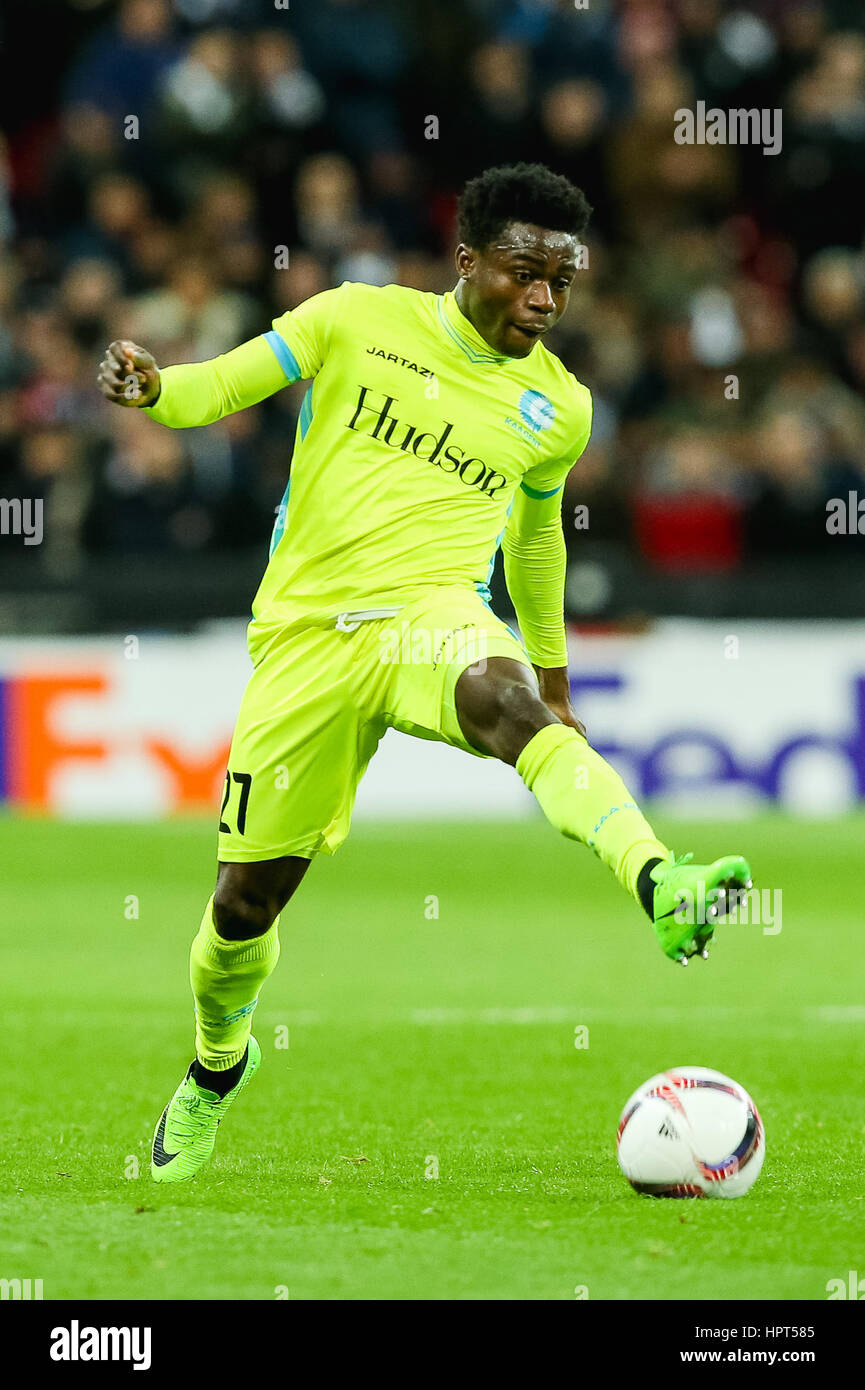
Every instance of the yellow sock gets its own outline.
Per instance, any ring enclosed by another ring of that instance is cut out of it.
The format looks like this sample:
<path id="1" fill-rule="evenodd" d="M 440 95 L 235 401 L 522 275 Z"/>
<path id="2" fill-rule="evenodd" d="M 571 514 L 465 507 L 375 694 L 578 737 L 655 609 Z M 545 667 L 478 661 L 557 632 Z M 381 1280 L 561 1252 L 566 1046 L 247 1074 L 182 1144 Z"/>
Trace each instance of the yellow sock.
<path id="1" fill-rule="evenodd" d="M 278 917 L 266 933 L 250 941 L 228 941 L 217 934 L 212 918 L 213 896 L 206 907 L 199 931 L 192 943 L 190 954 L 190 981 L 195 1001 L 196 1023 L 196 1054 L 199 1062 L 211 1071 L 226 1070 L 242 1059 L 251 1031 L 252 1013 L 257 1003 L 260 987 L 272 972 L 279 958 Z"/>
<path id="2" fill-rule="evenodd" d="M 637 883 L 640 871 L 649 858 L 672 859 L 671 852 L 656 837 L 619 776 L 576 730 L 560 723 L 543 727 L 528 743 L 517 760 L 516 769 L 528 788 L 536 797 L 548 820 L 564 835 L 587 844 L 613 872 L 619 881 L 638 902 Z"/>

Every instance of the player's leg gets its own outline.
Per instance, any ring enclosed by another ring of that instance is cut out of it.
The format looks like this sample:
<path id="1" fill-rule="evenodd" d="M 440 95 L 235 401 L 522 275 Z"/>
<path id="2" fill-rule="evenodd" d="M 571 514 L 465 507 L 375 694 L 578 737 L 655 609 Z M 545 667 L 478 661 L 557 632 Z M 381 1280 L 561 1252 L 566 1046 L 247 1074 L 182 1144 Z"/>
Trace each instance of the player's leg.
<path id="1" fill-rule="evenodd" d="M 455 681 L 454 706 L 462 733 L 474 749 L 514 766 L 552 824 L 564 835 L 589 845 L 648 914 L 666 954 L 685 964 L 690 954 L 704 953 L 728 891 L 750 887 L 750 868 L 741 856 L 729 856 L 708 866 L 690 865 L 690 857 L 675 862 L 670 851 L 655 835 L 618 773 L 592 748 L 580 732 L 561 723 L 542 701 L 533 669 L 517 659 L 498 656 L 464 669 Z"/>
<path id="2" fill-rule="evenodd" d="M 160 1118 L 154 1137 L 151 1172 L 155 1182 L 178 1182 L 193 1177 L 212 1154 L 220 1122 L 260 1067 L 260 1047 L 251 1033 L 252 1015 L 263 985 L 279 960 L 278 915 L 298 887 L 311 861 L 286 855 L 271 861 L 219 864 L 216 891 L 209 901 L 190 951 L 190 982 L 195 1002 L 195 1058 Z"/>
<path id="3" fill-rule="evenodd" d="M 236 1081 L 251 1031 L 252 1016 L 261 987 L 279 962 L 279 914 L 296 891 L 310 864 L 309 858 L 285 856 L 274 860 L 243 863 L 219 863 L 216 890 L 208 903 L 190 953 L 190 981 L 195 1002 L 196 1032 L 196 1055 L 191 1074 L 198 1083 L 223 1096 Z"/>
<path id="4" fill-rule="evenodd" d="M 562 724 L 542 701 L 533 669 L 514 659 L 496 657 L 462 672 L 455 685 L 455 706 L 461 729 L 470 743 L 480 751 L 514 766 L 554 826 L 563 834 L 591 846 L 632 896 L 641 902 L 641 874 L 646 864 L 671 859 L 670 852 L 654 833 L 617 772 L 574 729 Z"/>
<path id="5" fill-rule="evenodd" d="M 218 881 L 190 950 L 190 977 L 196 1013 L 196 1054 L 187 1074 L 161 1116 L 154 1136 L 152 1174 L 159 1183 L 190 1179 L 211 1156 L 219 1123 L 259 1066 L 261 1053 L 250 1027 L 259 992 L 279 960 L 279 914 L 298 887 L 316 853 L 333 853 L 347 834 L 357 782 L 383 730 L 361 725 L 351 689 L 352 660 L 343 634 L 319 629 L 273 641 L 254 671 L 245 692 L 233 738 L 220 817 Z"/>
<path id="6" fill-rule="evenodd" d="M 515 767 L 553 825 L 565 835 L 589 845 L 649 915 L 663 950 L 673 959 L 687 961 L 689 955 L 704 950 L 718 916 L 726 910 L 726 891 L 750 885 L 750 870 L 741 856 L 729 856 L 708 866 L 690 865 L 690 856 L 676 861 L 653 831 L 618 774 L 577 731 L 562 724 L 541 699 L 529 657 L 516 635 L 492 613 L 479 595 L 463 589 L 439 590 L 401 612 L 398 632 L 388 648 L 396 654 L 388 694 L 389 723 L 404 732 L 449 743 L 479 757 L 495 756 Z"/>

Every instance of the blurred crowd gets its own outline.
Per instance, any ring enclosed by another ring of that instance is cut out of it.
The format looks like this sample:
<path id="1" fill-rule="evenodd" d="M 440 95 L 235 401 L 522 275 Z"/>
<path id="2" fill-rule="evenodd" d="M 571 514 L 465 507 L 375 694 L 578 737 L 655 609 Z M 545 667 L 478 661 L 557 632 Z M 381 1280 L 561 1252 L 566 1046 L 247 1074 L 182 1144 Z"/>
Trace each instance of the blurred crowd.
<path id="1" fill-rule="evenodd" d="M 673 573 L 726 572 L 768 556 L 829 554 L 844 541 L 826 534 L 826 500 L 865 488 L 865 16 L 860 0 L 589 0 L 412 0 L 127 0 L 70 4 L 80 19 L 59 77 L 0 139 L 0 495 L 45 498 L 45 544 L 20 558 L 74 576 L 91 554 L 210 551 L 265 544 L 288 470 L 301 387 L 207 429 L 170 433 L 133 410 L 110 408 L 95 390 L 95 374 L 106 343 L 121 336 L 144 343 L 162 364 L 208 358 L 269 327 L 272 317 L 344 278 L 439 292 L 453 287 L 454 203 L 463 180 L 489 164 L 539 159 L 582 185 L 594 207 L 586 264 L 551 346 L 594 393 L 593 442 L 566 486 L 565 513 L 587 504 L 589 524 L 565 528 L 576 554 L 585 537 L 623 541 L 647 565 Z M 674 112 L 696 106 L 782 110 L 784 146 L 776 156 L 750 146 L 675 143 Z"/>

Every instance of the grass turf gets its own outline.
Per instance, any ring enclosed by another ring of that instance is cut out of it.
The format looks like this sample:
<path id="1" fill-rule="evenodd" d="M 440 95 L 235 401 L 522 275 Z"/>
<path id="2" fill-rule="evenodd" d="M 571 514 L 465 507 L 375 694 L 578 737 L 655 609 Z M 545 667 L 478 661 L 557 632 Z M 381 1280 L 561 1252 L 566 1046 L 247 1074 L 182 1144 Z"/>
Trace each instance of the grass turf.
<path id="1" fill-rule="evenodd" d="M 141 826 L 97 826 L 5 819 L 0 914 L 5 925 L 6 1137 L 0 1196 L 0 1277 L 42 1278 L 45 1299 L 573 1299 L 584 1288 L 591 1299 L 826 1299 L 826 1280 L 865 1270 L 862 1073 L 865 1000 L 860 908 L 863 817 L 814 826 L 767 816 L 738 826 L 657 824 L 672 844 L 706 857 L 744 849 L 760 886 L 783 888 L 783 931 L 766 936 L 758 926 L 720 926 L 712 960 L 682 969 L 664 959 L 644 918 L 587 850 L 559 838 L 542 819 L 526 824 L 376 826 L 360 823 L 335 860 L 320 859 L 283 917 L 281 966 L 264 988 L 254 1025 L 265 1055 L 262 1070 L 225 1122 L 213 1161 L 192 1184 L 157 1188 L 148 1177 L 148 1147 L 155 1119 L 189 1062 L 192 1019 L 185 960 L 212 878 L 212 828 L 195 821 Z M 627 1094 L 658 1069 L 686 1063 L 726 1070 L 752 1091 L 767 1127 L 767 1160 L 754 1191 L 736 1202 L 666 1202 L 635 1196 L 617 1170 L 613 1135 Z"/>

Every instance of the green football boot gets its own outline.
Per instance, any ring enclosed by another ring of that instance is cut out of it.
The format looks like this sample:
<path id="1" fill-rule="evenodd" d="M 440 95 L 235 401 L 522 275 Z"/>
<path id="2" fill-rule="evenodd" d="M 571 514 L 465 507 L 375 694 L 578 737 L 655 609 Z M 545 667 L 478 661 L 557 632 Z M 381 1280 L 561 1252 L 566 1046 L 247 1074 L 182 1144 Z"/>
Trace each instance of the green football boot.
<path id="1" fill-rule="evenodd" d="M 154 1136 L 152 1151 L 151 1174 L 155 1182 L 179 1182 L 191 1179 L 209 1159 L 213 1151 L 218 1127 L 231 1105 L 257 1071 L 261 1061 L 261 1050 L 255 1038 L 250 1036 L 244 1068 L 235 1086 L 223 1097 L 199 1086 L 188 1072 L 160 1117 Z"/>
<path id="2" fill-rule="evenodd" d="M 685 966 L 695 953 L 708 958 L 707 947 L 719 919 L 735 906 L 739 897 L 752 887 L 751 869 L 742 856 L 727 856 L 707 865 L 691 864 L 693 855 L 689 853 L 670 862 L 660 862 L 649 873 L 655 885 L 653 897 L 653 926 L 664 953 L 673 960 Z"/>

